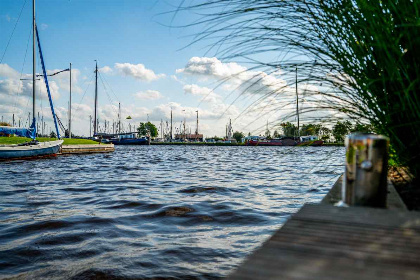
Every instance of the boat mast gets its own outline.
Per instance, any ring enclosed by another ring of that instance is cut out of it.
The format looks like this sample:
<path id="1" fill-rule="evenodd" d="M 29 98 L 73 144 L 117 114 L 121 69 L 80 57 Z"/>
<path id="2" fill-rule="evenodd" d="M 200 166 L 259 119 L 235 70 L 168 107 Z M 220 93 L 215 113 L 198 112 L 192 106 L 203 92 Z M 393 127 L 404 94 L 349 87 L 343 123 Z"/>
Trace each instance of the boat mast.
<path id="1" fill-rule="evenodd" d="M 70 96 L 69 113 L 69 138 L 71 138 L 71 119 L 72 103 L 72 74 L 71 76 L 72 72 L 72 65 L 70 62 L 70 69 L 69 67 L 70 75 Z"/>
<path id="2" fill-rule="evenodd" d="M 121 105 L 119 101 L 119 105 L 118 118 L 118 134 L 121 133 L 121 108 L 120 104 Z"/>
<path id="3" fill-rule="evenodd" d="M 173 122 L 172 107 L 171 109 L 171 122 L 170 135 L 170 139 L 172 142 L 173 136 Z"/>
<path id="4" fill-rule="evenodd" d="M 94 137 L 97 133 L 97 102 L 98 88 L 97 84 L 98 78 L 98 70 L 97 61 L 95 60 L 96 61 L 95 78 L 96 78 L 95 83 L 95 98 L 94 115 L 94 131 L 93 135 Z"/>
<path id="5" fill-rule="evenodd" d="M 35 126 L 35 112 L 36 92 L 36 47 L 36 27 L 35 8 L 35 0 L 33 0 L 33 32 L 33 77 L 32 76 L 33 84 L 33 111 L 33 123 Z"/>
<path id="6" fill-rule="evenodd" d="M 196 126 L 196 130 L 195 134 L 198 135 L 198 129 L 199 123 L 198 114 L 198 110 L 196 111 L 197 115 Z M 198 137 L 197 135 L 196 137 Z"/>
<path id="7" fill-rule="evenodd" d="M 296 69 L 295 81 L 296 85 L 296 106 L 297 122 L 297 128 L 298 136 L 300 136 L 300 131 L 299 127 L 300 129 L 299 118 L 299 105 L 298 92 L 298 88 L 297 71 L 297 66 Z"/>

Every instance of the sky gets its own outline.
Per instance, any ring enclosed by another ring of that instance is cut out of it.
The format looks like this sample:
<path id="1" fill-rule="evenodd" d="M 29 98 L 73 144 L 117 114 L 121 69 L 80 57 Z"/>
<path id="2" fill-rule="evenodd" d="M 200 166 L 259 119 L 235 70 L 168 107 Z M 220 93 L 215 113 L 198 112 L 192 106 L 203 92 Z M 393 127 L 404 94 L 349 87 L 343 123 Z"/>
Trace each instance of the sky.
<path id="1" fill-rule="evenodd" d="M 197 110 L 199 117 L 199 132 L 208 137 L 225 135 L 226 126 L 231 118 L 233 130 L 256 135 L 263 133 L 266 124 L 276 121 L 279 117 L 279 113 L 265 108 L 271 100 L 267 98 L 251 110 L 246 110 L 263 94 L 286 84 L 281 72 L 269 74 L 255 70 L 249 70 L 250 65 L 233 60 L 226 60 L 209 51 L 208 42 L 191 43 L 195 35 L 201 31 L 202 26 L 180 27 L 195 21 L 199 16 L 189 11 L 179 14 L 173 13 L 180 1 L 143 0 L 37 0 L 36 5 L 37 24 L 47 71 L 53 73 L 66 68 L 72 63 L 72 133 L 82 136 L 90 136 L 89 116 L 93 116 L 95 80 L 94 71 L 96 59 L 99 67 L 98 90 L 98 108 L 99 130 L 103 131 L 107 122 L 107 128 L 112 130 L 112 124 L 118 120 L 118 107 L 121 103 L 121 115 L 125 131 L 149 119 L 160 129 L 162 121 L 166 131 L 172 109 L 174 118 L 174 131 L 178 130 L 185 118 L 187 131 L 195 132 Z M 28 114 L 31 110 L 32 80 L 23 80 L 31 77 L 32 69 L 31 20 L 32 0 L 1 0 L 0 8 L 0 116 L 10 124 L 14 113 L 16 125 L 21 119 L 21 127 L 28 126 Z M 69 75 L 67 71 L 50 77 L 50 87 L 57 115 L 67 128 L 68 121 L 69 87 Z M 37 110 L 47 123 L 46 130 L 51 131 L 53 126 L 44 81 L 37 81 Z M 37 73 L 42 71 L 37 57 Z M 249 94 L 242 94 L 245 88 Z M 294 99 L 286 94 L 285 98 Z M 292 110 L 293 106 L 283 111 Z"/>

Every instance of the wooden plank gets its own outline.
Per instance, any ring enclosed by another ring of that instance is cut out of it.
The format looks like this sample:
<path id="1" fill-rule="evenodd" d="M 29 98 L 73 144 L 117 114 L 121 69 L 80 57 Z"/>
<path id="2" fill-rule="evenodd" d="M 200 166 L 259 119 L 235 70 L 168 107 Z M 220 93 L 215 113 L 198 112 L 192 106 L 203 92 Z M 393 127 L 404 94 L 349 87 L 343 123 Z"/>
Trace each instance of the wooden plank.
<path id="1" fill-rule="evenodd" d="M 62 154 L 79 154 L 98 153 L 104 153 L 116 151 L 113 144 L 84 144 L 82 145 L 66 145 L 62 146 L 61 153 Z"/>
<path id="2" fill-rule="evenodd" d="M 318 205 L 306 205 L 297 213 L 259 249 L 247 259 L 239 269 L 230 275 L 227 279 L 356 279 L 360 280 L 391 279 L 420 279 L 420 213 L 358 207 L 343 208 L 324 204 Z"/>
<path id="3" fill-rule="evenodd" d="M 396 210 L 408 211 L 407 208 L 390 180 L 388 180 L 387 189 L 388 187 L 387 202 L 387 209 Z M 323 204 L 329 204 L 334 205 L 342 199 L 342 191 L 343 175 L 341 175 L 330 190 L 324 197 L 321 202 Z"/>

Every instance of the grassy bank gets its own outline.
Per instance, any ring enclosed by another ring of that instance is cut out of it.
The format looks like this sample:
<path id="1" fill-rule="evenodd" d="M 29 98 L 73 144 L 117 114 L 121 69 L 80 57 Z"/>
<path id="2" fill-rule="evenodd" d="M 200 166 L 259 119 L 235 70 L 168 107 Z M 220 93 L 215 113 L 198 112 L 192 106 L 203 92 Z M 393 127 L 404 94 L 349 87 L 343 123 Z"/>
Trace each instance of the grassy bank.
<path id="1" fill-rule="evenodd" d="M 31 139 L 30 138 L 20 137 L 0 137 L 0 144 L 4 145 L 5 144 L 19 144 L 31 141 Z M 76 138 L 69 139 L 65 138 L 61 140 L 64 140 L 63 145 L 72 145 L 93 144 L 100 144 L 97 142 L 92 140 L 86 139 L 74 139 Z M 40 137 L 36 139 L 40 142 L 53 141 L 58 140 L 55 138 Z"/>

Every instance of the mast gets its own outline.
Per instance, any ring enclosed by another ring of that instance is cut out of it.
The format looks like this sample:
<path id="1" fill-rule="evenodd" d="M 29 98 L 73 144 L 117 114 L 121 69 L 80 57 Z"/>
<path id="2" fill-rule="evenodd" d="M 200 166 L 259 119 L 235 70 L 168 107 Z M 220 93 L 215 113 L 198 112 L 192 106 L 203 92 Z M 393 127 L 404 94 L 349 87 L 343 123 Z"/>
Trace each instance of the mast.
<path id="1" fill-rule="evenodd" d="M 199 123 L 198 114 L 198 110 L 196 111 L 197 115 L 196 126 L 196 130 L 195 134 L 198 135 L 198 127 Z M 196 137 L 198 137 L 197 135 Z"/>
<path id="2" fill-rule="evenodd" d="M 95 60 L 96 61 L 95 78 L 95 95 L 94 118 L 94 131 L 93 135 L 95 136 L 97 133 L 97 106 L 98 88 L 97 84 L 98 78 L 98 70 L 97 61 Z"/>
<path id="3" fill-rule="evenodd" d="M 119 105 L 118 118 L 118 133 L 121 133 L 121 106 L 119 101 Z"/>
<path id="4" fill-rule="evenodd" d="M 184 142 L 186 139 L 186 121 L 185 110 L 183 110 L 184 114 L 184 121 L 183 125 L 184 133 Z"/>
<path id="5" fill-rule="evenodd" d="M 299 137 L 300 135 L 300 131 L 299 127 L 300 129 L 299 118 L 299 105 L 298 92 L 298 88 L 297 71 L 297 66 L 296 69 L 295 81 L 296 85 L 296 106 L 297 122 L 297 127 Z"/>
<path id="6" fill-rule="evenodd" d="M 72 65 L 70 62 L 70 69 L 69 67 L 70 75 L 70 96 L 69 113 L 69 138 L 71 138 L 71 119 L 72 103 L 71 105 L 72 101 Z"/>
<path id="7" fill-rule="evenodd" d="M 33 78 L 32 76 L 33 84 L 33 106 L 32 110 L 33 114 L 33 123 L 35 128 L 35 115 L 36 95 L 36 90 L 35 92 L 36 84 L 36 27 L 35 8 L 35 0 L 33 0 L 33 7 L 32 11 L 33 17 L 33 31 L 32 29 L 33 37 Z"/>
<path id="8" fill-rule="evenodd" d="M 170 134 L 170 140 L 174 139 L 173 138 L 173 120 L 172 111 L 172 107 L 171 110 L 171 125 L 170 132 L 171 136 Z"/>
<path id="9" fill-rule="evenodd" d="M 164 139 L 163 128 L 163 121 L 161 118 L 161 135 L 162 139 Z"/>

